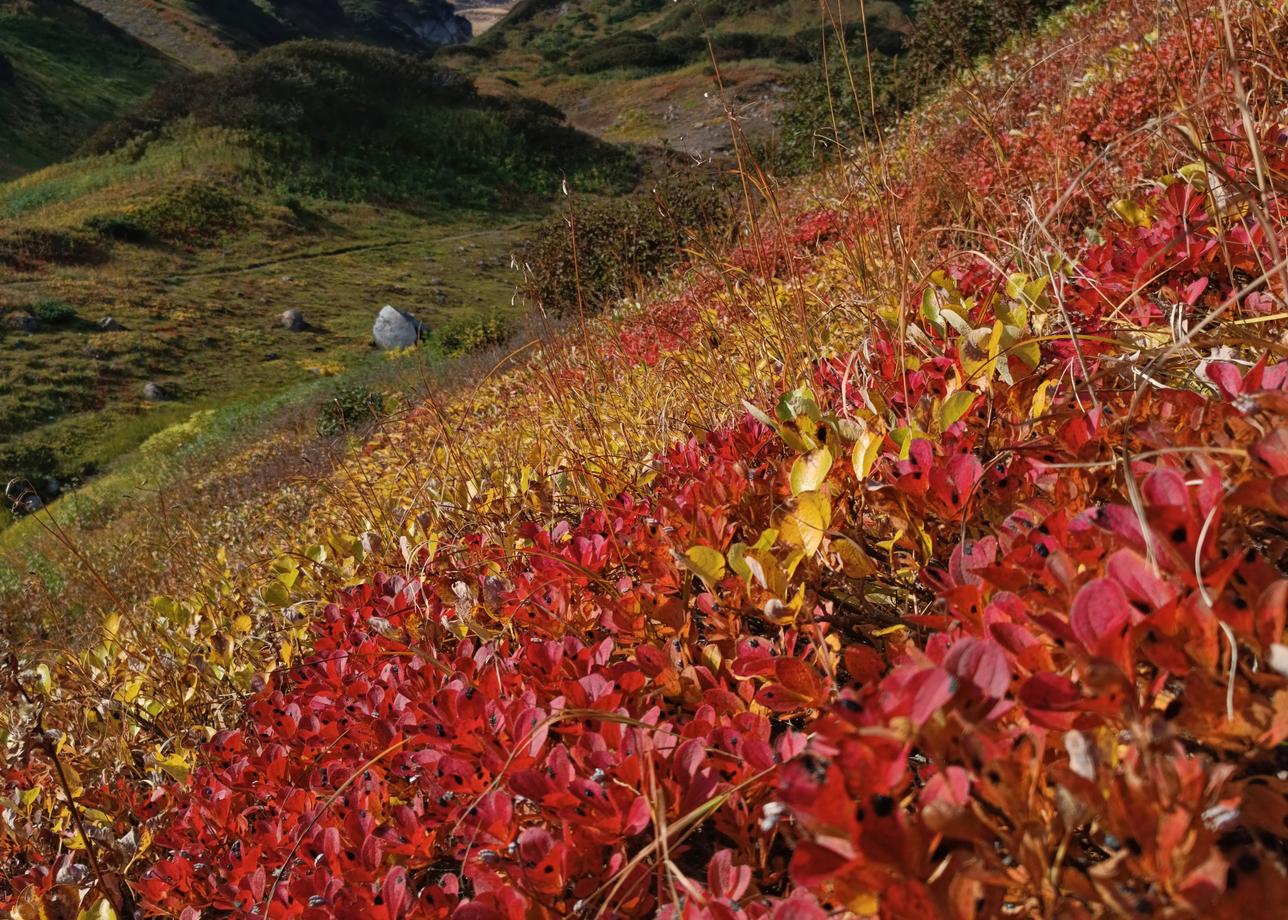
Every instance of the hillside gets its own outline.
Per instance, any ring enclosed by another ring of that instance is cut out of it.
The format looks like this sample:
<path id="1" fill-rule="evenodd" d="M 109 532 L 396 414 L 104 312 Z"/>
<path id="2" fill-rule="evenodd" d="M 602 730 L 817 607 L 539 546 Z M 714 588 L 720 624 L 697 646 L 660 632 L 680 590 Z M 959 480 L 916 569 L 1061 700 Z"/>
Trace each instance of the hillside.
<path id="1" fill-rule="evenodd" d="M 792 78 L 810 70 L 821 55 L 820 8 L 816 0 L 717 0 L 678 4 L 657 0 L 631 0 L 619 3 L 602 0 L 521 0 L 501 21 L 474 43 L 474 53 L 459 65 L 480 77 L 489 89 L 517 86 L 563 109 L 577 127 L 613 141 L 660 143 L 699 157 L 731 150 L 725 104 L 738 114 L 741 129 L 757 141 L 768 138 L 778 113 L 788 104 Z M 911 31 L 911 0 L 845 0 L 833 12 L 849 44 L 882 56 L 898 55 Z M 718 87 L 710 65 L 712 52 L 721 67 Z"/>
<path id="2" fill-rule="evenodd" d="M 745 206 L 735 238 L 690 247 L 690 262 L 655 276 L 646 292 L 552 323 L 536 317 L 505 346 L 447 366 L 346 451 L 313 455 L 300 428 L 269 421 L 238 442 L 224 420 L 194 437 L 228 442 L 96 529 L 62 526 L 59 510 L 29 518 L 46 529 L 0 593 L 13 609 L 0 734 L 0 907 L 19 917 L 370 917 L 376 920 L 818 920 L 1266 916 L 1288 893 L 1288 190 L 1288 19 L 1260 0 L 1094 0 L 1058 13 L 962 71 L 870 143 L 790 185 L 768 179 L 743 146 Z M 939 28 L 961 32 L 981 6 L 944 0 Z M 369 176 L 325 157 L 306 183 Z M 575 246 L 583 204 L 570 198 L 561 227 Z"/>
<path id="3" fill-rule="evenodd" d="M 633 157 L 570 129 L 548 106 L 481 97 L 467 81 L 420 60 L 364 45 L 305 42 L 274 46 L 227 70 L 173 81 L 133 115 L 97 135 L 89 154 L 0 187 L 0 480 L 27 478 L 47 500 L 63 485 L 100 471 L 154 433 L 201 410 L 261 398 L 291 385 L 373 360 L 370 329 L 376 312 L 388 302 L 417 313 L 449 350 L 469 323 L 495 329 L 517 314 L 510 257 L 521 225 L 540 218 L 565 179 L 583 192 L 627 190 L 638 170 Z M 281 313 L 301 309 L 310 328 L 299 334 L 280 329 Z M 163 388 L 165 400 L 146 399 L 147 384 Z"/>
<path id="4" fill-rule="evenodd" d="M 3 0 L 0 4 L 0 181 L 68 156 L 102 124 L 144 100 L 167 77 L 173 75 L 178 68 L 155 51 L 70 0 Z"/>
<path id="5" fill-rule="evenodd" d="M 403 51 L 423 53 L 440 45 L 467 41 L 473 33 L 469 21 L 457 15 L 447 0 L 329 0 L 325 2 L 225 0 L 0 0 L 0 63 L 0 93 L 0 179 L 10 178 L 65 158 L 100 127 L 145 100 L 152 91 L 180 73 L 216 71 L 251 53 L 282 42 L 303 39 L 359 41 Z"/>

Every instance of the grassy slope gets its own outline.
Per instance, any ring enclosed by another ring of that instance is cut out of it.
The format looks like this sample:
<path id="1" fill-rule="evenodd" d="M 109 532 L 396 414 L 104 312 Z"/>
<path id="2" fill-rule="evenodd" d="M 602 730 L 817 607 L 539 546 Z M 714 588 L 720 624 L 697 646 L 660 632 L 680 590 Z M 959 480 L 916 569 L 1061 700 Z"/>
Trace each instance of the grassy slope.
<path id="1" fill-rule="evenodd" d="M 13 87 L 0 86 L 0 179 L 10 178 L 66 158 L 100 126 L 140 103 L 169 77 L 183 71 L 213 71 L 229 66 L 242 56 L 284 41 L 301 38 L 362 41 L 407 50 L 425 50 L 417 36 L 394 14 L 401 4 L 380 0 L 351 0 L 345 3 L 278 0 L 271 4 L 239 0 L 0 0 L 0 53 L 10 61 L 17 75 Z M 419 8 L 439 16 L 449 16 L 444 0 L 426 0 Z"/>
<path id="2" fill-rule="evenodd" d="M 479 74 L 488 88 L 520 87 L 566 110 L 574 125 L 614 141 L 660 142 L 698 155 L 720 151 L 729 147 L 727 124 L 710 67 L 705 37 L 712 36 L 728 101 L 741 117 L 744 132 L 763 137 L 783 99 L 785 81 L 818 53 L 818 5 L 812 0 L 772 0 L 763 4 L 744 0 L 707 0 L 699 5 L 640 0 L 624 2 L 523 0 L 491 30 L 476 40 L 473 53 L 447 52 L 446 57 Z M 907 14 L 912 5 L 904 0 L 875 0 L 864 4 L 871 45 L 893 52 L 910 27 Z M 860 44 L 860 2 L 847 0 L 842 6 L 851 38 Z"/>
<path id="3" fill-rule="evenodd" d="M 159 54 L 69 0 L 45 0 L 24 4 L 0 1 L 0 54 L 9 60 L 15 72 L 13 86 L 0 86 L 0 179 L 11 177 L 70 154 L 101 124 L 143 100 L 161 80 L 178 69 Z"/>
<path id="4" fill-rule="evenodd" d="M 544 111 L 479 99 L 464 85 L 432 89 L 436 71 L 390 52 L 339 45 L 302 44 L 271 49 L 226 75 L 204 78 L 154 106 L 141 135 L 124 131 L 121 148 L 47 169 L 0 188 L 0 237 L 36 232 L 94 237 L 110 256 L 103 264 L 46 264 L 0 279 L 0 311 L 37 311 L 53 299 L 74 308 L 76 317 L 29 334 L 0 329 L 0 454 L 8 449 L 10 473 L 67 478 L 101 469 L 153 433 L 207 407 L 256 400 L 290 385 L 368 361 L 372 317 L 386 302 L 414 311 L 434 330 L 471 317 L 512 317 L 515 274 L 509 261 L 518 223 L 542 214 L 565 169 L 583 185 L 629 183 L 630 159 L 559 125 Z M 293 335 L 277 327 L 277 316 L 292 307 L 301 309 L 312 328 Z M 142 400 L 143 383 L 162 383 L 174 398 L 158 405 Z M 125 332 L 101 333 L 95 324 L 108 315 L 123 324 Z M 409 95 L 385 94 L 389 78 Z M 296 124 L 278 117 L 287 108 L 299 116 Z"/>

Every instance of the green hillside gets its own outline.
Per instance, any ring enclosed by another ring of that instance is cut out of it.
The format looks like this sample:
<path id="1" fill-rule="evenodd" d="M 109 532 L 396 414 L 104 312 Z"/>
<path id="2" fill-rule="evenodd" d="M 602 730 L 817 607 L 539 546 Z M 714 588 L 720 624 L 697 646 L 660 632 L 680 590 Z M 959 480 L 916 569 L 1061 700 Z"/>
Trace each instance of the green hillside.
<path id="1" fill-rule="evenodd" d="M 155 89 L 181 73 L 220 70 L 244 56 L 273 45 L 302 38 L 354 41 L 421 53 L 443 43 L 469 40 L 469 22 L 455 14 L 447 0 L 322 0 L 274 0 L 260 4 L 254 0 L 0 0 L 0 179 L 10 178 L 70 156 L 98 128 L 142 102 Z"/>
<path id="2" fill-rule="evenodd" d="M 146 98 L 156 85 L 179 68 L 152 49 L 70 0 L 0 0 L 0 178 L 8 178 L 71 154 L 98 126 Z"/>
<path id="3" fill-rule="evenodd" d="M 377 360 L 369 347 L 373 316 L 386 302 L 414 312 L 433 329 L 430 352 L 445 353 L 491 335 L 515 312 L 510 257 L 521 226 L 542 216 L 565 179 L 584 192 L 620 193 L 635 184 L 635 157 L 570 128 L 546 105 L 482 97 L 468 80 L 421 59 L 365 45 L 298 41 L 270 48 L 227 70 L 176 80 L 133 115 L 100 132 L 83 156 L 0 187 L 0 475 L 71 480 L 101 469 L 152 433 L 203 408 L 259 399 L 286 387 Z M 276 318 L 290 307 L 302 310 L 310 327 L 303 334 L 284 331 Z M 149 402 L 141 394 L 145 383 L 161 384 L 168 398 Z M 106 332 L 97 325 L 109 315 L 124 329 Z"/>

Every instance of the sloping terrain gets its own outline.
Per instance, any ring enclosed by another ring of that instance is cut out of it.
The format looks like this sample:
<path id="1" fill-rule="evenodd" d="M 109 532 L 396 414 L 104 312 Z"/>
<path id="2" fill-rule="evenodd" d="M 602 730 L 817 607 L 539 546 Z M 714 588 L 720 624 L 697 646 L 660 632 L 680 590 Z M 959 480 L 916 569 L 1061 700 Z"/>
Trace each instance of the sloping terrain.
<path id="1" fill-rule="evenodd" d="M 565 110 L 576 126 L 611 140 L 658 143 L 701 157 L 731 150 L 726 105 L 738 115 L 741 129 L 759 141 L 770 133 L 776 113 L 786 104 L 789 79 L 817 62 L 821 52 L 820 5 L 812 0 L 714 0 L 678 4 L 655 0 L 632 0 L 620 3 L 601 0 L 522 0 L 492 29 L 475 42 L 474 54 L 460 65 L 484 78 L 490 91 L 519 86 Z M 884 55 L 897 55 L 911 29 L 909 2 L 844 0 L 833 13 L 848 43 Z M 710 68 L 713 53 L 720 66 L 719 82 Z"/>
<path id="2" fill-rule="evenodd" d="M 0 3 L 0 181 L 70 155 L 100 125 L 141 102 L 164 79 L 178 70 L 160 54 L 70 0 L 5 0 Z"/>
<path id="3" fill-rule="evenodd" d="M 632 156 L 570 129 L 548 106 L 483 98 L 464 80 L 419 59 L 364 45 L 304 42 L 275 46 L 227 70 L 175 81 L 132 116 L 100 134 L 92 154 L 0 186 L 0 479 L 27 478 L 47 500 L 46 481 L 67 483 L 100 470 L 155 432 L 201 410 L 255 397 L 369 360 L 372 319 L 386 302 L 415 312 L 434 330 L 457 337 L 461 321 L 497 324 L 513 316 L 515 225 L 542 215 L 565 178 L 586 191 L 621 191 L 632 186 L 637 169 Z M 280 328 L 281 313 L 301 309 L 310 329 L 298 335 Z M 168 394 L 162 403 L 144 397 L 149 383 Z"/>
<path id="4" fill-rule="evenodd" d="M 1181 4 L 1105 0 L 1058 17 L 978 69 L 853 161 L 748 215 L 742 246 L 699 258 L 640 303 L 577 323 L 431 393 L 333 469 L 226 506 L 186 505 L 202 526 L 134 544 L 171 562 L 150 603 L 124 603 L 134 560 L 117 545 L 77 545 L 76 595 L 94 608 L 10 665 L 0 891 L 21 918 L 59 909 L 195 917 L 683 918 L 1257 916 L 1288 894 L 1288 782 L 1281 773 L 1288 693 L 1286 266 L 1288 157 L 1283 18 L 1263 3 Z"/>
<path id="5" fill-rule="evenodd" d="M 68 157 L 101 126 L 136 107 L 155 89 L 182 72 L 206 72 L 227 68 L 240 57 L 279 43 L 306 38 L 365 42 L 404 51 L 426 52 L 440 45 L 467 41 L 473 34 L 469 22 L 455 13 L 448 0 L 330 0 L 321 3 L 284 0 L 261 4 L 251 0 L 3 0 L 0 4 L 0 179 L 13 177 Z"/>

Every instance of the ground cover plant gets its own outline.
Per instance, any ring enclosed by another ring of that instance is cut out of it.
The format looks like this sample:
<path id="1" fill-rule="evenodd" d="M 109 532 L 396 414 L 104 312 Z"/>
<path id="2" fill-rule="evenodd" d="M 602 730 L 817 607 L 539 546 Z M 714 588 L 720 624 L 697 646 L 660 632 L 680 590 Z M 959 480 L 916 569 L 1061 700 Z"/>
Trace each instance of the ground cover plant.
<path id="1" fill-rule="evenodd" d="M 586 317 L 405 410 L 314 490 L 290 529 L 223 549 L 197 541 L 173 593 L 125 606 L 91 564 L 79 575 L 104 612 L 83 622 L 81 652 L 29 646 L 9 662 L 1 894 L 19 917 L 42 912 L 287 917 L 735 917 L 1251 916 L 1285 896 L 1288 794 L 1282 774 L 1288 695 L 1284 522 L 1288 160 L 1282 10 L 1259 2 L 1160 5 L 1109 0 L 1063 13 L 942 94 L 854 162 L 786 194 L 745 173 L 767 202 L 749 213 L 737 248 L 695 260 L 641 304 Z M 245 513 L 267 523 L 280 507 L 269 501 Z"/>

